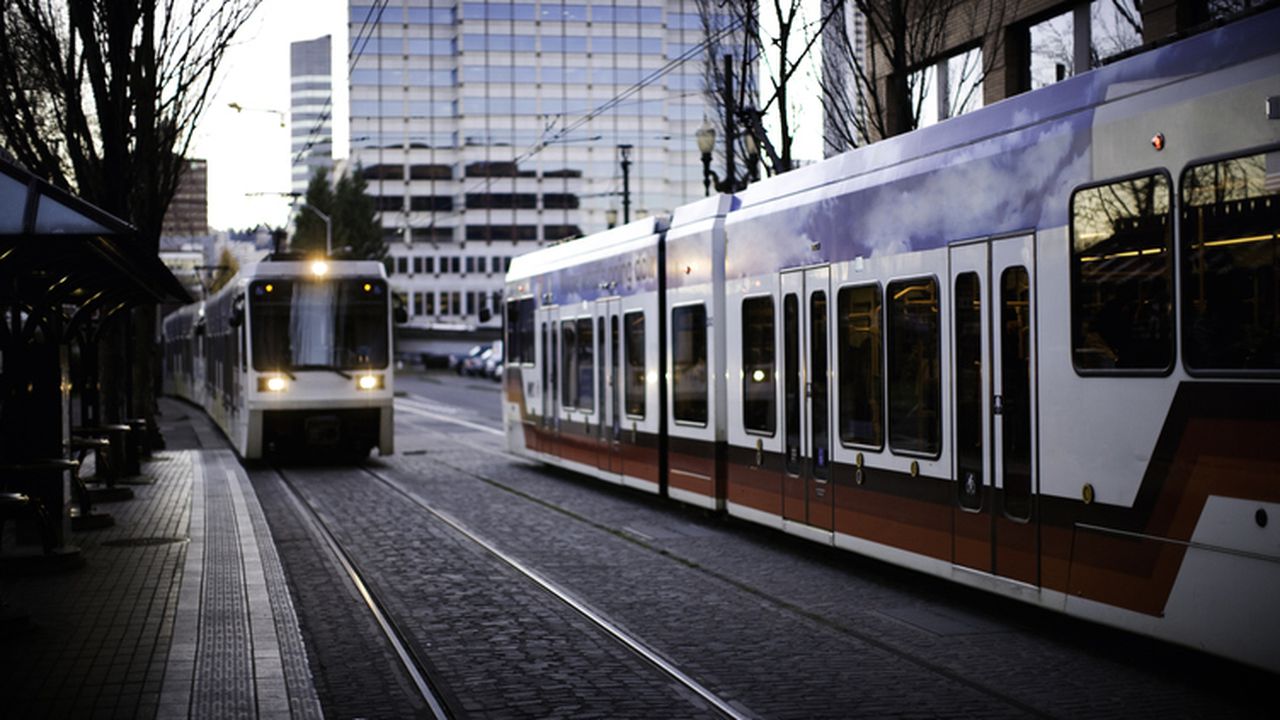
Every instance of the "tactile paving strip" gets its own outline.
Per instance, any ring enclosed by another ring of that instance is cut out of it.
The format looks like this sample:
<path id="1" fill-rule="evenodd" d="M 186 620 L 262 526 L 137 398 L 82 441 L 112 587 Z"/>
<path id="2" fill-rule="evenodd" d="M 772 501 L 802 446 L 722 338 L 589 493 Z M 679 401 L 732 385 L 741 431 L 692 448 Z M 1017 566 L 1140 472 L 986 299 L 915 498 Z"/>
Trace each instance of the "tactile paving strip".
<path id="1" fill-rule="evenodd" d="M 256 714 L 249 621 L 245 600 L 245 586 L 237 523 L 230 489 L 219 461 L 205 453 L 205 568 L 201 599 L 200 626 L 191 709 L 192 717 L 244 717 Z"/>

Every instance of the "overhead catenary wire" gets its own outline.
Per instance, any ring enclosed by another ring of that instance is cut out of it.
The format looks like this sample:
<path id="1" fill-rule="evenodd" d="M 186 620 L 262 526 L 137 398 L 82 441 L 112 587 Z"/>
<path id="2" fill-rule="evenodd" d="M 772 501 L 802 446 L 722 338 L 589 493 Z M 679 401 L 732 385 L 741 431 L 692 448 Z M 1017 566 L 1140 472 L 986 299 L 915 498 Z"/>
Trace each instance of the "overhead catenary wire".
<path id="1" fill-rule="evenodd" d="M 348 76 L 354 69 L 356 64 L 363 55 L 373 34 L 373 29 L 379 25 L 389 0 L 375 0 L 375 4 L 369 7 L 354 40 L 349 42 L 352 48 L 348 55 Z M 319 134 L 332 115 L 333 95 L 332 83 L 331 82 L 329 92 L 322 107 L 320 115 L 313 125 L 306 142 L 295 155 L 291 164 L 297 165 L 322 138 Z"/>

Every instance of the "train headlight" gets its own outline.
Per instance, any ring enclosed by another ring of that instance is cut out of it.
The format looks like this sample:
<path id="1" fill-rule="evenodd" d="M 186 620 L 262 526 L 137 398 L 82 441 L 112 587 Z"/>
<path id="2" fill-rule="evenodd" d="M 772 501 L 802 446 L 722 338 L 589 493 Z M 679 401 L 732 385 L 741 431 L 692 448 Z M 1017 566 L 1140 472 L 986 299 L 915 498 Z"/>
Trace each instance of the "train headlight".
<path id="1" fill-rule="evenodd" d="M 310 267 L 311 271 L 315 276 L 320 277 L 326 275 L 329 269 L 328 264 L 322 260 L 316 260 L 312 262 Z"/>
<path id="2" fill-rule="evenodd" d="M 358 389 L 368 391 L 384 389 L 384 376 L 376 374 L 366 374 L 358 377 L 357 382 Z"/>
<path id="3" fill-rule="evenodd" d="M 284 392 L 288 387 L 288 381 L 285 377 L 277 376 L 261 377 L 258 380 L 258 388 L 260 392 L 270 392 L 277 393 Z"/>

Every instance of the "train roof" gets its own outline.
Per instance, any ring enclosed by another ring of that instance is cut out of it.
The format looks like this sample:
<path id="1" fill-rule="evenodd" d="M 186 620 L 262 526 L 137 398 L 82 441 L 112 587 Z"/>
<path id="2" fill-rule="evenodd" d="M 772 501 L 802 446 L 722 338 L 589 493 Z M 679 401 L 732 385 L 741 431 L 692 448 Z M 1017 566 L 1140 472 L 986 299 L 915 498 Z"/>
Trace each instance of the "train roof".
<path id="1" fill-rule="evenodd" d="M 244 266 L 238 274 L 237 280 L 250 280 L 260 278 L 282 278 L 312 275 L 312 260 L 265 260 Z M 327 265 L 326 277 L 367 277 L 372 276 L 385 277 L 385 268 L 380 261 L 368 260 L 341 260 L 332 259 L 325 261 Z"/>
<path id="2" fill-rule="evenodd" d="M 624 225 L 582 238 L 562 243 L 513 258 L 506 277 L 506 282 L 515 282 L 557 270 L 575 266 L 631 251 L 648 244 L 660 233 L 666 230 L 668 222 L 666 216 L 648 216 Z"/>

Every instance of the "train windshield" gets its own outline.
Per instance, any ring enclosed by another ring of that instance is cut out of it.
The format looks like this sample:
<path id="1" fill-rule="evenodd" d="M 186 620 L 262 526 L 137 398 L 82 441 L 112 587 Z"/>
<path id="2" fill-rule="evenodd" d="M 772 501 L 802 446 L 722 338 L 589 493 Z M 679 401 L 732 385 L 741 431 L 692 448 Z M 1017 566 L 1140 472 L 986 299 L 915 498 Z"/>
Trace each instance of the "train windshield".
<path id="1" fill-rule="evenodd" d="M 276 371 L 306 369 L 350 370 L 384 368 L 388 365 L 389 339 L 387 292 L 385 282 L 379 279 L 339 279 L 322 281 L 281 279 L 255 282 L 250 289 L 250 318 L 254 369 L 260 371 Z"/>

